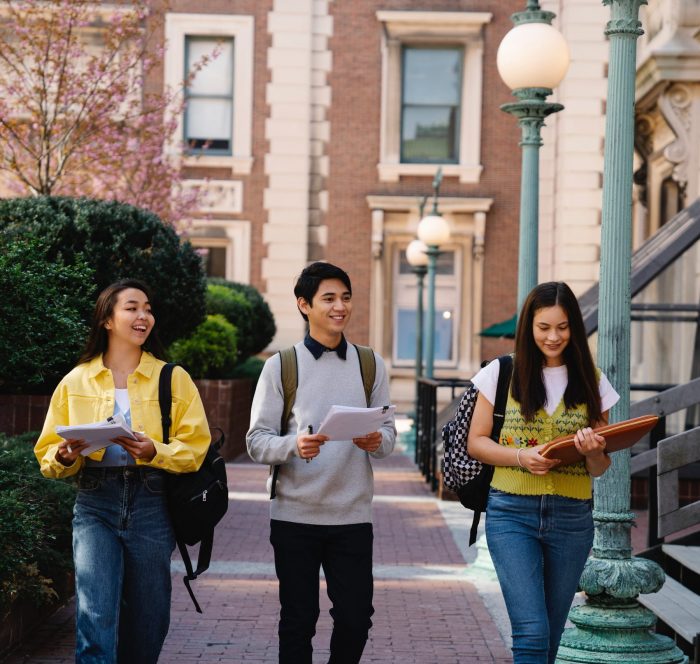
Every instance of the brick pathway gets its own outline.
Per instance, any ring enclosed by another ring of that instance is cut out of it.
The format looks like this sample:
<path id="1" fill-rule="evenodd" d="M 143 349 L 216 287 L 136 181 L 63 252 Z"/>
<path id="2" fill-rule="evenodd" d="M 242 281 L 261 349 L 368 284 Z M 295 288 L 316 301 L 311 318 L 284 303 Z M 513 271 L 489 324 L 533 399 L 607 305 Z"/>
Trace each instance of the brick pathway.
<path id="1" fill-rule="evenodd" d="M 467 513 L 459 505 L 435 501 L 409 457 L 398 453 L 374 464 L 376 481 L 375 520 L 375 617 L 362 662 L 414 664 L 443 664 L 511 661 L 509 648 L 503 640 L 493 616 L 504 631 L 503 614 L 499 594 L 487 571 L 479 574 L 478 565 L 465 566 Z M 228 466 L 233 501 L 222 525 L 217 528 L 212 567 L 194 586 L 205 614 L 195 613 L 181 580 L 179 554 L 175 554 L 171 627 L 160 662 L 164 664 L 210 662 L 272 663 L 277 661 L 277 587 L 269 538 L 268 502 L 265 492 L 266 468 L 249 463 L 237 463 Z M 6 660 L 4 664 L 67 664 L 73 661 L 73 604 L 68 605 L 56 614 Z M 327 662 L 331 625 L 328 601 L 322 585 L 321 615 L 314 643 L 314 662 Z"/>

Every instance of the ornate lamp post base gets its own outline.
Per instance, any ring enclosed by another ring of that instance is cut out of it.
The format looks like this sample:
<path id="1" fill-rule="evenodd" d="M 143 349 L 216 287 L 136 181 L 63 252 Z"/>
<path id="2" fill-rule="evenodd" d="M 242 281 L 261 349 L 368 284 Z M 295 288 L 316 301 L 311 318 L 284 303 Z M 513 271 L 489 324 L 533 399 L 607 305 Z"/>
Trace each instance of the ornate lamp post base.
<path id="1" fill-rule="evenodd" d="M 617 599 L 603 596 L 598 598 L 590 598 L 586 605 L 575 607 L 571 610 L 569 617 L 576 627 L 564 632 L 556 659 L 557 663 L 571 662 L 586 663 L 615 662 L 627 664 L 683 664 L 688 662 L 688 658 L 678 649 L 672 639 L 651 632 L 656 622 L 656 616 L 650 611 L 640 606 L 636 601 Z"/>

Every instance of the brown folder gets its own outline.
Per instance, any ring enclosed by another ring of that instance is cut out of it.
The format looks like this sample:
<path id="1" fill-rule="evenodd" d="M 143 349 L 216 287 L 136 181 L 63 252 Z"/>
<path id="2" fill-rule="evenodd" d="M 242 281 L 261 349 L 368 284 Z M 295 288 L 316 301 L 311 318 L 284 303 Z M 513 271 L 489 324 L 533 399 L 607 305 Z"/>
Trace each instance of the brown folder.
<path id="1" fill-rule="evenodd" d="M 594 431 L 604 437 L 606 441 L 606 451 L 610 453 L 631 447 L 655 426 L 659 418 L 653 414 L 639 417 L 594 428 Z M 575 434 L 557 438 L 549 442 L 539 451 L 543 457 L 561 459 L 562 464 L 571 464 L 585 459 L 577 450 L 574 443 Z"/>

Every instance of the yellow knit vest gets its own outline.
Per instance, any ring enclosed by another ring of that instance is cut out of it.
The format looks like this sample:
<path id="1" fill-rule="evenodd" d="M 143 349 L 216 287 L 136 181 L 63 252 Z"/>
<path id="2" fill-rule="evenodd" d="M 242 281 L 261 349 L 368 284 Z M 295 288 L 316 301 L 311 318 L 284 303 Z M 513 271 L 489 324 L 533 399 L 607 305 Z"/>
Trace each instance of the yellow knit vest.
<path id="1" fill-rule="evenodd" d="M 575 408 L 566 410 L 563 397 L 551 417 L 543 408 L 537 411 L 533 420 L 528 423 L 521 413 L 519 404 L 509 392 L 503 427 L 499 439 L 499 444 L 511 447 L 533 447 L 547 442 L 561 435 L 568 435 L 590 424 L 586 404 L 579 404 Z M 494 488 L 508 493 L 522 495 L 556 495 L 579 499 L 590 499 L 592 494 L 591 480 L 583 461 L 551 470 L 545 476 L 533 475 L 523 468 L 507 466 L 496 466 L 491 484 Z"/>

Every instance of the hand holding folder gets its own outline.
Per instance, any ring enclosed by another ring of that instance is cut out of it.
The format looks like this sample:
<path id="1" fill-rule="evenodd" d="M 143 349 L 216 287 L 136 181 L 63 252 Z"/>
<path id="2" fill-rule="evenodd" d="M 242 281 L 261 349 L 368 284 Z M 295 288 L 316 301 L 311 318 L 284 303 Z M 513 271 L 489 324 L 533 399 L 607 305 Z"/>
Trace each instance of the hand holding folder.
<path id="1" fill-rule="evenodd" d="M 614 452 L 631 447 L 655 426 L 658 421 L 658 417 L 654 415 L 647 415 L 594 428 L 594 432 L 604 437 L 606 441 L 606 453 Z M 575 433 L 557 438 L 544 445 L 539 453 L 546 458 L 555 458 L 560 459 L 563 465 L 583 461 L 584 457 L 577 451 L 574 443 Z"/>

